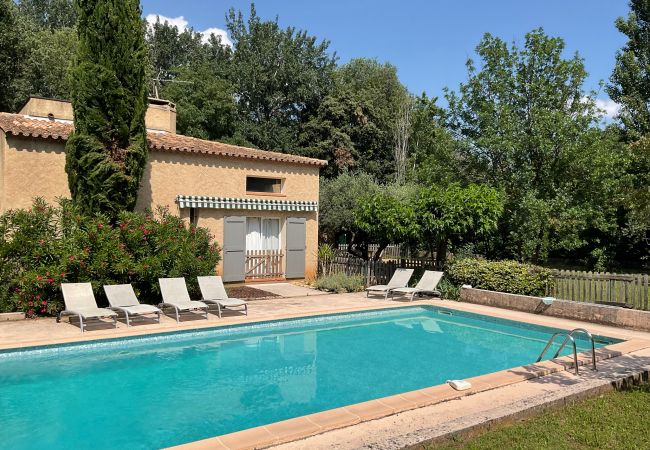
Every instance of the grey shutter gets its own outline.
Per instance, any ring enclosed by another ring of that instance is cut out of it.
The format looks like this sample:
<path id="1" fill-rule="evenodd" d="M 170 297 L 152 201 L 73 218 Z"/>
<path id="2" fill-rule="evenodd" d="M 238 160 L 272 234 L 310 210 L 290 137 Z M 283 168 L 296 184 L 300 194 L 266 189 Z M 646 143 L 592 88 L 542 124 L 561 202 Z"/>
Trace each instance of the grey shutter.
<path id="1" fill-rule="evenodd" d="M 287 218 L 286 241 L 286 278 L 304 278 L 305 274 L 306 239 L 306 218 Z"/>
<path id="2" fill-rule="evenodd" d="M 242 216 L 225 217 L 224 225 L 223 262 L 223 273 L 222 280 L 228 282 L 245 280 L 246 234 L 246 217 Z"/>

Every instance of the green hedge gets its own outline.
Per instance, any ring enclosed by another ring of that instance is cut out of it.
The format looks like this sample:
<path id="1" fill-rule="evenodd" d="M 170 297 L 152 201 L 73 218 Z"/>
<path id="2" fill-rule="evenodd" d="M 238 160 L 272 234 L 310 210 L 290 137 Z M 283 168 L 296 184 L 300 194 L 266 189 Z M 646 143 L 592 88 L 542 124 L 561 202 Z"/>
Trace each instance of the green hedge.
<path id="1" fill-rule="evenodd" d="M 142 302 L 155 303 L 161 301 L 157 278 L 162 277 L 186 277 L 191 294 L 198 295 L 196 276 L 213 274 L 220 259 L 220 249 L 206 229 L 188 225 L 181 219 L 162 207 L 155 214 L 123 212 L 114 224 L 101 215 L 89 216 L 81 214 L 68 199 L 55 206 L 49 205 L 37 198 L 30 210 L 11 210 L 0 216 L 0 311 L 24 311 L 28 316 L 52 314 L 64 308 L 59 284 L 66 282 L 91 282 L 100 305 L 105 303 L 102 285 L 131 283 Z"/>
<path id="2" fill-rule="evenodd" d="M 447 275 L 454 284 L 458 285 L 467 284 L 476 288 L 523 295 L 544 296 L 552 282 L 552 271 L 542 267 L 510 260 L 498 261 L 490 261 L 471 258 L 455 260 L 448 266 Z"/>
<path id="3" fill-rule="evenodd" d="M 324 275 L 320 276 L 314 283 L 314 287 L 319 290 L 338 293 L 345 292 L 356 292 L 363 291 L 365 287 L 365 280 L 363 276 L 359 275 L 347 275 L 343 273 L 333 273 L 335 274 Z"/>

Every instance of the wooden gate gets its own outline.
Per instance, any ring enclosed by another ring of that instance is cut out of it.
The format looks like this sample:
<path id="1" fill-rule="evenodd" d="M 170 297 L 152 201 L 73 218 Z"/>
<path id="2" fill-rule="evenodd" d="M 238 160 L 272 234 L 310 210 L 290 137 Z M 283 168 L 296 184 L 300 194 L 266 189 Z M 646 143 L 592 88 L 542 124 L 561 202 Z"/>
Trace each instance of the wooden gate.
<path id="1" fill-rule="evenodd" d="M 245 263 L 246 279 L 275 279 L 284 277 L 283 270 L 283 252 L 280 250 L 247 250 Z"/>

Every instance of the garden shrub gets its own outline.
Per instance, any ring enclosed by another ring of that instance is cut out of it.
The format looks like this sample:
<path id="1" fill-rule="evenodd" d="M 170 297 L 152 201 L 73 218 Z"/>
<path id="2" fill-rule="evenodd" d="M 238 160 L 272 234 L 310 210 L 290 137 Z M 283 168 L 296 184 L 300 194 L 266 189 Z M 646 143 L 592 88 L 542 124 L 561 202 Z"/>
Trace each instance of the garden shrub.
<path id="1" fill-rule="evenodd" d="M 104 303 L 103 284 L 131 283 L 141 302 L 154 304 L 161 300 L 157 278 L 162 277 L 186 277 L 191 294 L 198 295 L 196 276 L 213 274 L 220 257 L 218 245 L 212 242 L 212 237 L 207 230 L 187 224 L 164 208 L 160 208 L 154 213 L 123 212 L 113 224 L 102 215 L 88 216 L 81 214 L 69 200 L 61 200 L 58 206 L 47 205 L 42 199 L 36 199 L 31 209 L 8 211 L 0 217 L 0 306 L 6 311 L 24 311 L 29 316 L 55 313 L 64 308 L 59 285 L 64 282 L 91 282 L 99 303 Z"/>
<path id="2" fill-rule="evenodd" d="M 552 271 L 542 267 L 510 260 L 498 261 L 491 261 L 479 259 L 467 258 L 456 260 L 449 265 L 446 272 L 451 282 L 457 285 L 468 284 L 475 288 L 497 291 L 515 294 L 537 296 L 544 296 L 552 283 Z"/>
<path id="3" fill-rule="evenodd" d="M 319 290 L 338 293 L 349 292 L 356 292 L 363 291 L 365 287 L 365 280 L 363 276 L 359 275 L 347 275 L 344 273 L 335 273 L 321 276 L 314 282 L 314 287 Z"/>

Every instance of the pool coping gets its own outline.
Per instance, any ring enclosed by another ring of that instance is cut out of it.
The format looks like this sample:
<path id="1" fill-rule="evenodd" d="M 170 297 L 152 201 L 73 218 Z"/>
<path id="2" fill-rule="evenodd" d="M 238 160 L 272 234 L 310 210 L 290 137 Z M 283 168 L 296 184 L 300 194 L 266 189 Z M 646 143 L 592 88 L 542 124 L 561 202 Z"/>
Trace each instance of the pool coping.
<path id="1" fill-rule="evenodd" d="M 559 372 L 573 370 L 573 356 L 566 356 L 543 362 L 512 368 L 466 379 L 473 385 L 469 390 L 457 391 L 447 384 L 442 384 L 310 414 L 243 430 L 174 446 L 168 449 L 183 450 L 238 450 L 259 449 L 291 442 L 334 430 L 436 404 L 526 381 Z M 645 349 L 650 348 L 650 340 L 633 338 L 622 342 L 611 344 L 596 350 L 596 361 L 602 361 Z M 578 352 L 578 366 L 587 368 L 591 363 L 591 351 Z"/>

